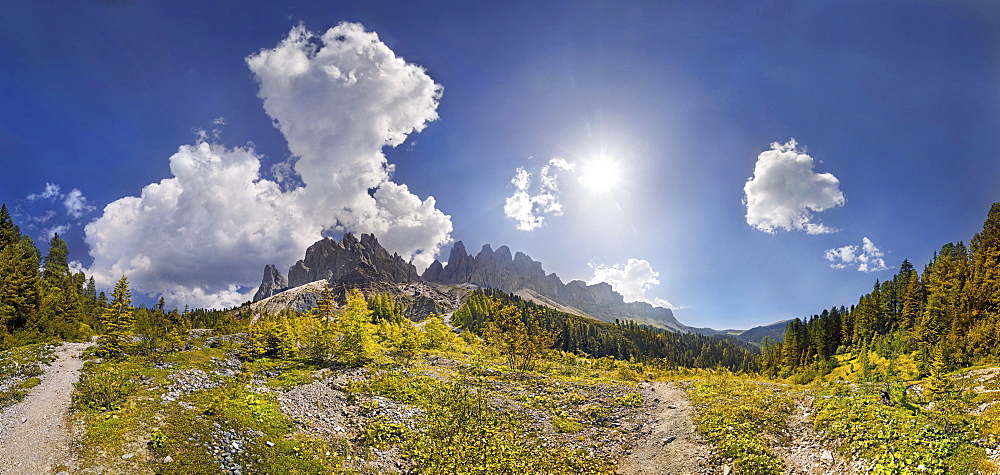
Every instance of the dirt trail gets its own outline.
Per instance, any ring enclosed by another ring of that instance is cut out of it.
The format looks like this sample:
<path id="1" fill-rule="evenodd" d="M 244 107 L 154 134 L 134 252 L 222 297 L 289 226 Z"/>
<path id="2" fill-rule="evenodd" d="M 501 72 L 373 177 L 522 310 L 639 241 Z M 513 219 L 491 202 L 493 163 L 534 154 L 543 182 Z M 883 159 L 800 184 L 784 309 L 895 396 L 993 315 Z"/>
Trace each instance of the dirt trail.
<path id="1" fill-rule="evenodd" d="M 696 433 L 691 417 L 693 411 L 685 392 L 672 383 L 664 382 L 641 383 L 643 395 L 647 401 L 653 401 L 653 406 L 648 409 L 649 421 L 644 434 L 631 454 L 618 465 L 618 472 L 625 475 L 642 474 L 669 475 L 692 475 L 723 474 L 723 467 L 714 466 L 711 462 L 712 453 L 710 445 Z"/>
<path id="2" fill-rule="evenodd" d="M 72 443 L 73 438 L 72 423 L 70 408 L 73 383 L 77 381 L 83 365 L 80 354 L 91 343 L 65 343 L 53 351 L 57 358 L 45 371 L 38 386 L 34 387 L 23 401 L 0 412 L 0 474 L 52 474 L 59 468 L 63 470 L 74 466 Z"/>

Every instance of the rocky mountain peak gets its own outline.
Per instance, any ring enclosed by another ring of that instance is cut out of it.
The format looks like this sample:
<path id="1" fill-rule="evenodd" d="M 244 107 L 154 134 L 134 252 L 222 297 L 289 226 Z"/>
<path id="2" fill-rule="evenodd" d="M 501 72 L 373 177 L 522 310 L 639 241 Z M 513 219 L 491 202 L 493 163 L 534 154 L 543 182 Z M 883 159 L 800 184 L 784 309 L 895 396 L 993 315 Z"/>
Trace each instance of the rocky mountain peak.
<path id="1" fill-rule="evenodd" d="M 675 319 L 670 309 L 655 307 L 643 302 L 624 302 L 622 295 L 614 291 L 610 285 L 602 282 L 591 285 L 577 279 L 565 285 L 555 273 L 546 275 L 541 263 L 533 260 L 526 254 L 518 252 L 512 256 L 508 246 L 501 246 L 494 251 L 491 245 L 485 244 L 474 258 L 467 254 L 463 243 L 457 241 L 453 246 L 446 266 L 436 261 L 424 272 L 423 278 L 427 281 L 453 285 L 468 283 L 512 293 L 530 291 L 526 294 L 535 295 L 564 307 L 577 309 L 586 315 L 606 321 L 623 320 L 636 320 L 640 322 L 686 332 L 689 328 L 681 324 Z"/>
<path id="2" fill-rule="evenodd" d="M 289 287 L 287 280 L 273 264 L 269 264 L 265 266 L 261 285 L 258 289 L 253 298 L 255 302 L 279 293 Z"/>
<path id="3" fill-rule="evenodd" d="M 308 247 L 302 260 L 297 261 L 289 270 L 287 282 L 273 265 L 266 266 L 263 281 L 253 300 L 257 301 L 275 294 L 287 288 L 297 287 L 314 281 L 327 280 L 332 286 L 341 283 L 351 285 L 370 282 L 389 282 L 398 283 L 420 281 L 420 277 L 413 265 L 405 261 L 397 254 L 391 254 L 381 246 L 373 234 L 362 234 L 360 240 L 351 233 L 346 233 L 339 242 L 330 238 L 324 238 Z M 282 286 L 276 286 L 280 282 L 284 282 Z"/>

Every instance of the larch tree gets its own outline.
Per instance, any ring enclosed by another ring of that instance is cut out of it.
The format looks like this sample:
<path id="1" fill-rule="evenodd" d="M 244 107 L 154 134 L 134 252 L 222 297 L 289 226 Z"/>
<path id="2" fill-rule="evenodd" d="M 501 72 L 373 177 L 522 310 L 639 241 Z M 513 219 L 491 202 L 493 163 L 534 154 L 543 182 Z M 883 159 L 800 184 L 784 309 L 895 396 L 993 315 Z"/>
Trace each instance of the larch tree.
<path id="1" fill-rule="evenodd" d="M 374 338 L 375 328 L 371 320 L 372 314 L 361 292 L 354 288 L 347 295 L 347 301 L 346 310 L 339 323 L 340 330 L 342 334 L 339 346 L 340 358 L 349 365 L 359 366 L 373 359 L 378 351 L 378 346 Z"/>

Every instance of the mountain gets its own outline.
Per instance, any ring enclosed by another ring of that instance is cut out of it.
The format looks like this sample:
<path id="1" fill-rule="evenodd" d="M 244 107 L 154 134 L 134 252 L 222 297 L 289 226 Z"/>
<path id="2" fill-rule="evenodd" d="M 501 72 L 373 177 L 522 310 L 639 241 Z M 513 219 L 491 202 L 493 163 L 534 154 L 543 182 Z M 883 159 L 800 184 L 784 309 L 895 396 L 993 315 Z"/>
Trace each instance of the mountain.
<path id="1" fill-rule="evenodd" d="M 565 283 L 554 273 L 546 274 L 541 263 L 520 252 L 513 254 L 507 246 L 501 246 L 494 251 L 488 243 L 474 256 L 470 255 L 461 241 L 454 243 L 446 265 L 436 260 L 420 276 L 413 265 L 384 249 L 373 234 L 362 234 L 360 240 L 348 232 L 339 243 L 327 237 L 308 247 L 303 258 L 290 267 L 287 280 L 273 264 L 265 266 L 262 282 L 254 297 L 255 307 L 271 312 L 284 306 L 305 310 L 311 307 L 324 285 L 311 285 L 319 280 L 341 291 L 343 287 L 362 287 L 365 292 L 390 292 L 407 307 L 410 319 L 420 320 L 430 312 L 447 313 L 456 310 L 471 287 L 486 287 L 518 295 L 542 305 L 607 322 L 631 320 L 657 327 L 683 332 L 692 332 L 707 335 L 729 335 L 733 333 L 704 328 L 689 327 L 677 321 L 670 309 L 653 306 L 644 302 L 628 302 L 607 283 L 587 284 L 579 279 Z"/>
<path id="2" fill-rule="evenodd" d="M 422 276 L 425 281 L 454 285 L 464 283 L 496 289 L 515 294 L 547 306 L 608 322 L 619 320 L 632 320 L 653 326 L 684 332 L 694 332 L 709 335 L 725 334 L 717 330 L 689 327 L 677 321 L 670 309 L 653 306 L 644 302 L 624 302 L 622 295 L 614 291 L 610 285 L 604 282 L 591 285 L 577 279 L 565 284 L 555 273 L 546 274 L 541 264 L 520 252 L 511 255 L 510 249 L 503 245 L 494 251 L 489 244 L 484 245 L 475 257 L 469 255 L 462 241 L 453 244 L 446 266 L 436 261 L 427 268 Z"/>
<path id="3" fill-rule="evenodd" d="M 735 335 L 736 338 L 742 341 L 759 347 L 764 338 L 768 337 L 775 341 L 781 341 L 784 336 L 785 330 L 790 320 L 783 320 L 772 324 L 755 327 Z"/>

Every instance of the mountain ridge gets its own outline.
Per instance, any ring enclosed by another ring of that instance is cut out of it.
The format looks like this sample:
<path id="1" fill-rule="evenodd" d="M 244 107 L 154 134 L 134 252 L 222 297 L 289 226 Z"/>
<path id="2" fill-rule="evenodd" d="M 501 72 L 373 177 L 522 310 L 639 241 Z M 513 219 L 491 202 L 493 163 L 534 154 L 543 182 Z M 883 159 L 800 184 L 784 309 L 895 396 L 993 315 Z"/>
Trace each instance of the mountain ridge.
<path id="1" fill-rule="evenodd" d="M 455 286 L 471 285 L 500 290 L 556 309 L 606 322 L 630 320 L 656 327 L 677 331 L 740 338 L 734 331 L 692 327 L 679 322 L 670 309 L 643 302 L 625 302 L 624 297 L 605 282 L 588 284 L 581 280 L 572 280 L 565 284 L 556 273 L 546 273 L 541 263 L 519 251 L 514 253 L 504 244 L 494 250 L 491 244 L 484 244 L 475 256 L 470 254 L 461 240 L 453 244 L 446 265 L 436 259 L 420 275 L 412 264 L 403 260 L 398 254 L 391 254 L 381 245 L 373 234 L 361 234 L 360 239 L 347 232 L 339 242 L 328 237 L 320 240 L 308 247 L 303 258 L 289 268 L 287 279 L 273 264 L 265 265 L 262 281 L 253 297 L 256 303 L 287 291 L 323 281 L 333 286 L 378 283 L 390 284 L 427 283 Z M 297 308 L 316 299 L 299 295 Z M 313 285 L 298 294 L 315 293 L 319 287 Z M 439 306 L 437 312 L 447 309 Z"/>

